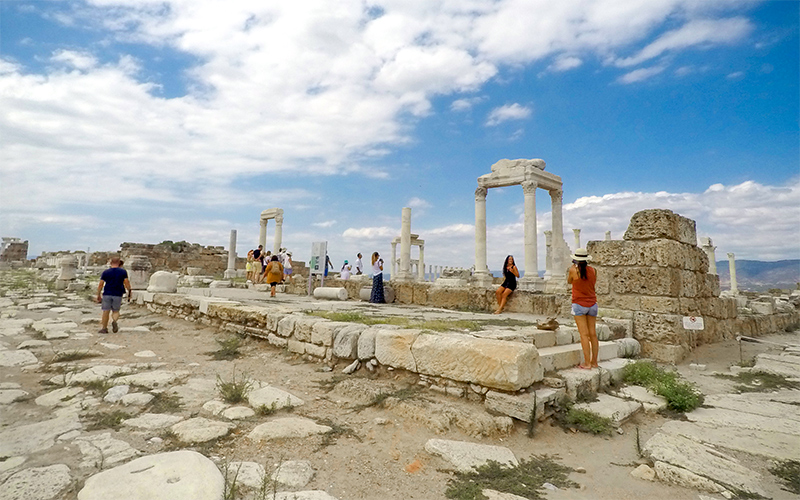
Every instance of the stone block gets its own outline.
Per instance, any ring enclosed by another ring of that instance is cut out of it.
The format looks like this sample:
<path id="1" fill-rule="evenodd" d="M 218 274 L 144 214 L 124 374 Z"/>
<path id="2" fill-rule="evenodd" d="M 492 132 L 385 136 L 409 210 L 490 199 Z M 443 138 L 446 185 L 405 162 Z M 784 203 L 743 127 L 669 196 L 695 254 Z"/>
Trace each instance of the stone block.
<path id="1" fill-rule="evenodd" d="M 377 331 L 382 327 L 369 327 L 362 331 L 358 339 L 357 346 L 357 358 L 361 360 L 368 360 L 375 357 L 375 339 Z"/>
<path id="2" fill-rule="evenodd" d="M 716 274 L 705 274 L 706 286 L 710 291 L 712 297 L 719 297 L 720 291 L 719 276 Z"/>
<path id="3" fill-rule="evenodd" d="M 470 303 L 470 292 L 468 288 L 434 288 L 429 289 L 429 305 L 433 307 L 439 307 L 449 309 L 457 309 L 469 307 Z"/>
<path id="4" fill-rule="evenodd" d="M 318 358 L 326 358 L 328 352 L 328 348 L 326 346 L 322 346 L 310 343 L 304 343 L 305 353 L 314 356 Z"/>
<path id="5" fill-rule="evenodd" d="M 614 295 L 609 298 L 613 298 L 614 302 L 614 307 L 621 309 L 636 311 L 641 310 L 641 299 L 644 298 L 637 295 Z"/>
<path id="6" fill-rule="evenodd" d="M 773 303 L 769 302 L 749 301 L 748 306 L 754 313 L 759 314 L 769 315 L 774 314 L 775 310 Z"/>
<path id="7" fill-rule="evenodd" d="M 418 373 L 416 360 L 412 352 L 412 346 L 421 333 L 418 329 L 401 329 L 397 330 L 381 329 L 376 332 L 375 341 L 375 357 L 381 364 L 392 367 L 405 369 L 414 372 Z"/>
<path id="8" fill-rule="evenodd" d="M 591 265 L 596 268 L 613 268 L 623 266 L 640 266 L 644 261 L 644 252 L 643 245 L 637 242 L 631 242 L 619 240 L 605 240 L 601 241 L 591 241 L 587 243 L 587 250 L 592 258 Z M 598 285 L 600 282 L 600 273 L 598 273 Z"/>
<path id="9" fill-rule="evenodd" d="M 178 275 L 174 273 L 165 271 L 157 271 L 150 276 L 149 283 L 147 290 L 148 292 L 171 293 L 175 293 L 177 290 Z"/>
<path id="10" fill-rule="evenodd" d="M 343 359 L 356 359 L 358 356 L 358 340 L 361 334 L 367 327 L 361 324 L 353 324 L 342 328 L 337 331 L 334 337 L 332 351 L 334 356 Z"/>
<path id="11" fill-rule="evenodd" d="M 287 347 L 288 351 L 293 353 L 300 354 L 305 354 L 305 347 L 306 343 L 290 338 L 287 341 Z"/>
<path id="12" fill-rule="evenodd" d="M 311 340 L 313 344 L 331 347 L 336 333 L 343 328 L 351 324 L 344 322 L 325 321 L 314 323 L 312 327 Z"/>
<path id="13" fill-rule="evenodd" d="M 682 320 L 682 316 L 641 312 L 635 312 L 633 319 L 633 335 L 637 340 L 667 344 L 679 344 L 684 332 Z"/>
<path id="14" fill-rule="evenodd" d="M 524 422 L 530 422 L 533 415 L 536 419 L 540 419 L 546 416 L 545 407 L 561 401 L 565 396 L 565 389 L 561 388 L 548 388 L 538 390 L 534 392 L 527 392 L 520 394 L 512 394 L 490 390 L 486 393 L 484 404 L 487 410 L 500 414 L 509 416 Z"/>
<path id="15" fill-rule="evenodd" d="M 649 240 L 663 238 L 697 246 L 696 226 L 695 221 L 681 216 L 669 210 L 663 209 L 647 209 L 634 214 L 623 237 L 624 240 Z"/>
<path id="16" fill-rule="evenodd" d="M 596 333 L 599 341 L 607 341 L 612 339 L 612 331 L 608 325 L 600 323 L 596 323 Z"/>
<path id="17" fill-rule="evenodd" d="M 556 331 L 545 330 L 541 330 L 534 328 L 524 328 L 517 332 L 528 338 L 537 348 L 551 347 L 556 345 Z"/>
<path id="18" fill-rule="evenodd" d="M 413 292 L 413 303 L 417 305 L 427 305 L 429 297 L 429 291 L 432 286 L 432 283 L 426 283 L 418 283 L 414 285 Z"/>
<path id="19" fill-rule="evenodd" d="M 392 286 L 395 291 L 395 302 L 402 304 L 413 304 L 413 283 L 407 282 L 400 282 L 396 281 L 392 281 Z"/>
<path id="20" fill-rule="evenodd" d="M 539 350 L 539 362 L 545 372 L 549 372 L 573 367 L 579 364 L 583 358 L 582 349 L 580 344 L 571 344 L 546 348 Z M 599 342 L 598 360 L 603 361 L 617 357 L 618 348 L 614 342 L 603 342 Z"/>
<path id="21" fill-rule="evenodd" d="M 632 321 L 629 319 L 621 319 L 609 317 L 602 317 L 599 322 L 606 323 L 612 331 L 612 338 L 617 339 L 619 338 L 632 337 Z"/>
<path id="22" fill-rule="evenodd" d="M 638 310 L 655 313 L 668 314 L 683 314 L 681 310 L 681 302 L 678 298 L 672 297 L 664 297 L 642 296 L 640 299 Z"/>
<path id="23" fill-rule="evenodd" d="M 272 333 L 277 333 L 279 323 L 287 314 L 281 311 L 269 311 L 267 313 L 265 327 L 266 330 Z"/>
<path id="24" fill-rule="evenodd" d="M 267 338 L 268 342 L 272 345 L 276 347 L 282 348 L 286 348 L 288 344 L 288 340 L 284 338 L 280 337 L 273 333 L 270 333 Z"/>
<path id="25" fill-rule="evenodd" d="M 619 426 L 641 410 L 643 405 L 640 402 L 623 399 L 605 394 L 597 394 L 597 400 L 589 403 L 579 403 L 574 405 L 574 408 L 579 409 L 586 410 L 606 418 L 610 419 L 614 426 Z"/>
<path id="26" fill-rule="evenodd" d="M 295 323 L 298 317 L 299 316 L 293 315 L 287 315 L 281 319 L 278 323 L 276 332 L 279 336 L 287 338 L 293 336 L 295 328 Z"/>
<path id="27" fill-rule="evenodd" d="M 623 295 L 643 295 L 677 297 L 681 288 L 681 278 L 679 270 L 670 268 L 638 267 L 617 268 L 614 281 L 611 285 L 611 291 L 616 294 Z"/>
<path id="28" fill-rule="evenodd" d="M 313 326 L 318 323 L 328 322 L 331 320 L 310 316 L 303 317 L 298 317 L 295 321 L 294 336 L 297 340 L 305 342 L 311 342 Z"/>
<path id="29" fill-rule="evenodd" d="M 597 280 L 595 286 L 596 295 L 603 296 L 608 295 L 611 291 L 611 284 L 616 280 L 615 268 L 604 266 L 598 266 L 593 264 L 597 274 Z"/>
<path id="30" fill-rule="evenodd" d="M 643 355 L 659 362 L 671 364 L 678 364 L 689 354 L 689 348 L 684 345 L 670 345 L 646 341 L 642 341 L 641 343 Z"/>
<path id="31" fill-rule="evenodd" d="M 439 335 L 423 334 L 418 336 L 411 346 L 411 354 L 414 358 L 418 373 L 461 381 L 501 390 L 516 390 L 527 387 L 541 378 L 536 369 L 538 354 L 537 350 L 533 345 L 478 338 L 463 334 L 445 334 Z"/>
<path id="32" fill-rule="evenodd" d="M 573 340 L 573 334 L 572 330 L 564 329 L 560 328 L 555 331 L 555 345 L 559 345 L 559 346 L 572 344 Z"/>

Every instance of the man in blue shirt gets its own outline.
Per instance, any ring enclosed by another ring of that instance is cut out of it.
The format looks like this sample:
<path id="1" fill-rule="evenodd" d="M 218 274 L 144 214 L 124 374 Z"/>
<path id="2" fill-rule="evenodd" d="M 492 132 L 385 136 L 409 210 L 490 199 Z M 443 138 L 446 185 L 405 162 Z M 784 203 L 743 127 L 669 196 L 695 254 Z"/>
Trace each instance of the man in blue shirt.
<path id="1" fill-rule="evenodd" d="M 98 284 L 96 301 L 102 304 L 102 327 L 98 333 L 108 334 L 108 326 L 109 316 L 111 316 L 112 322 L 112 329 L 114 333 L 118 332 L 118 327 L 117 320 L 119 319 L 122 300 L 125 290 L 128 292 L 128 303 L 131 300 L 132 290 L 128 277 L 127 271 L 121 267 L 121 261 L 119 257 L 113 257 L 110 261 L 110 268 L 104 271 Z"/>

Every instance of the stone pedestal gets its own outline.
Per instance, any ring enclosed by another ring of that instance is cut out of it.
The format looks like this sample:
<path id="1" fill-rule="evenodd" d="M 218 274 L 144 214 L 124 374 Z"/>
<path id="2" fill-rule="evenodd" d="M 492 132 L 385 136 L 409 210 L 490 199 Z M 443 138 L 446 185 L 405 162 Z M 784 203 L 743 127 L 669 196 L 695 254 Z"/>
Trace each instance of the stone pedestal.
<path id="1" fill-rule="evenodd" d="M 77 278 L 76 271 L 78 262 L 75 256 L 71 255 L 65 255 L 59 259 L 58 263 L 59 267 L 59 273 L 54 287 L 58 290 L 66 290 L 69 284 Z"/>
<path id="2" fill-rule="evenodd" d="M 701 248 L 705 251 L 708 258 L 708 274 L 717 274 L 716 264 L 715 257 L 715 252 L 716 248 L 713 243 L 710 237 L 702 237 L 701 240 Z"/>
<path id="3" fill-rule="evenodd" d="M 129 257 L 128 267 L 130 270 L 129 275 L 129 279 L 132 289 L 137 290 L 144 290 L 148 288 L 152 266 L 147 256 L 143 255 L 133 255 Z"/>

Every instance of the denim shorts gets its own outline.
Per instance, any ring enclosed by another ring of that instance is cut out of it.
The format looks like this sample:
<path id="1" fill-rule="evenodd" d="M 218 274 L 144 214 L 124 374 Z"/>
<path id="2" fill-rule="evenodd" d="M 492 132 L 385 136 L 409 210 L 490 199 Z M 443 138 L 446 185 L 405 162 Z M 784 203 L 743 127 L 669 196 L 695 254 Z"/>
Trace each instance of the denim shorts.
<path id="1" fill-rule="evenodd" d="M 103 295 L 102 298 L 101 309 L 104 311 L 119 311 L 121 307 L 122 301 L 122 296 L 107 295 Z"/>
<path id="2" fill-rule="evenodd" d="M 597 316 L 598 312 L 598 305 L 597 303 L 590 307 L 585 307 L 575 303 L 572 303 L 572 314 L 575 316 Z"/>

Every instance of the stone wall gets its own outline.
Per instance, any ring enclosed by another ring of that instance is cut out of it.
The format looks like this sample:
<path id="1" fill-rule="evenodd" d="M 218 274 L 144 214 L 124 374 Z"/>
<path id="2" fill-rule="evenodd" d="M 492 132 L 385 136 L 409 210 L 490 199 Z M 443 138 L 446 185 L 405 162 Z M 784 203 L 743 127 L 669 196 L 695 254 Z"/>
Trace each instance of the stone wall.
<path id="1" fill-rule="evenodd" d="M 598 274 L 596 289 L 602 316 L 630 319 L 634 338 L 640 341 L 644 355 L 665 362 L 678 362 L 699 345 L 732 338 L 744 330 L 759 334 L 778 331 L 797 321 L 798 314 L 772 315 L 767 319 L 738 320 L 736 300 L 729 298 L 720 298 L 718 275 L 708 274 L 708 261 L 705 252 L 697 246 L 695 222 L 668 210 L 655 209 L 638 212 L 632 218 L 623 240 L 591 241 L 586 245 Z M 687 330 L 683 328 L 683 316 L 703 317 L 704 330 Z M 751 324 L 759 321 L 767 323 L 760 325 Z"/>
<path id="2" fill-rule="evenodd" d="M 29 243 L 26 239 L 25 241 L 12 241 L 5 244 L 1 254 L 0 252 L 0 262 L 23 262 L 27 261 L 27 256 Z"/>
<path id="3" fill-rule="evenodd" d="M 123 261 L 130 261 L 132 255 L 144 255 L 149 258 L 152 268 L 151 272 L 160 271 L 178 271 L 186 274 L 186 267 L 195 267 L 202 268 L 202 275 L 221 275 L 227 267 L 228 251 L 222 246 L 202 246 L 198 244 L 179 243 L 173 244 L 147 244 L 126 242 L 121 244 L 120 256 Z M 246 259 L 239 257 L 237 261 L 236 269 L 244 269 Z"/>

